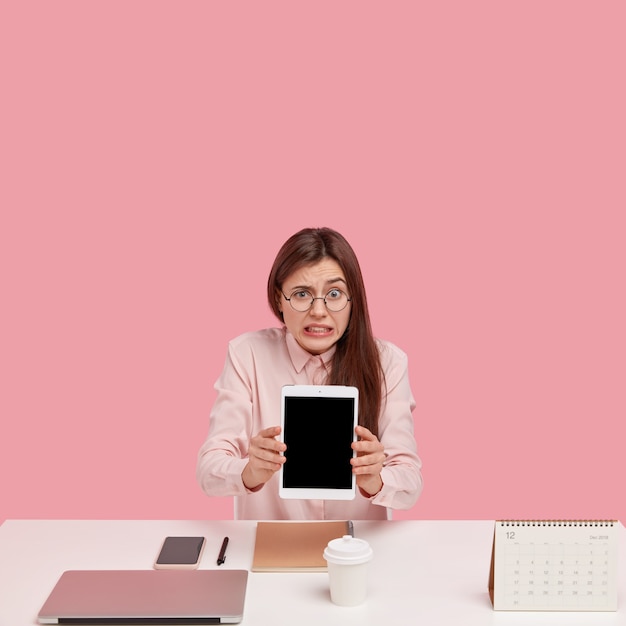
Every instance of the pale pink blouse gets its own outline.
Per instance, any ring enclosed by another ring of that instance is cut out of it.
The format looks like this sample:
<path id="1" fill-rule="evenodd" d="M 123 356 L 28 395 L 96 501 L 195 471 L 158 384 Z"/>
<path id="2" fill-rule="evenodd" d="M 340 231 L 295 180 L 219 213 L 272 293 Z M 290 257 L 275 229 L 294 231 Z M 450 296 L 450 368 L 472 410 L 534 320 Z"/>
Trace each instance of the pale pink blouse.
<path id="1" fill-rule="evenodd" d="M 387 519 L 389 509 L 408 509 L 414 505 L 422 490 L 421 461 L 417 454 L 412 415 L 415 404 L 409 384 L 407 355 L 389 342 L 378 340 L 387 389 L 379 422 L 379 439 L 383 443 L 387 457 L 381 475 L 384 485 L 379 493 L 369 499 L 357 491 L 356 499 L 350 501 L 296 500 L 281 499 L 278 494 L 278 473 L 260 489 L 253 493 L 244 486 L 241 475 L 246 464 L 250 438 L 263 429 L 280 424 L 281 386 L 293 384 L 324 384 L 334 348 L 319 356 L 312 355 L 303 349 L 285 328 L 272 328 L 242 335 L 230 342 L 224 369 L 215 386 L 217 397 L 211 412 L 208 437 L 198 453 L 197 479 L 204 492 L 210 496 L 235 496 L 235 518 L 260 520 L 277 519 L 309 520 L 322 519 Z M 323 447 L 324 435 L 320 432 L 320 447 Z"/>

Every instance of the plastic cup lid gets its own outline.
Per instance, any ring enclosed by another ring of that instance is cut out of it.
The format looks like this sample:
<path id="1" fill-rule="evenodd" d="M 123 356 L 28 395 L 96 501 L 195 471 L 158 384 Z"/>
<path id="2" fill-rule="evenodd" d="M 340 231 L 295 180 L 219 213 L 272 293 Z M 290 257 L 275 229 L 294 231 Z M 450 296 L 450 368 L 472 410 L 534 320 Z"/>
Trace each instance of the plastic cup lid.
<path id="1" fill-rule="evenodd" d="M 373 552 L 367 541 L 347 535 L 330 541 L 324 551 L 324 557 L 326 561 L 339 564 L 354 565 L 364 563 L 368 561 L 372 558 Z"/>

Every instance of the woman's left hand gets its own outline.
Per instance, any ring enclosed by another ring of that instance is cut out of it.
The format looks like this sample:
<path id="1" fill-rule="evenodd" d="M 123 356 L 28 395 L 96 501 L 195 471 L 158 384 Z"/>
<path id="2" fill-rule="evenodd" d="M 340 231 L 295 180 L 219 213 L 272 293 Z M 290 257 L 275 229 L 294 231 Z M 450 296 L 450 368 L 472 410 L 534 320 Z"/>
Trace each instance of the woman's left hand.
<path id="1" fill-rule="evenodd" d="M 383 486 L 383 482 L 380 474 L 386 457 L 383 444 L 366 428 L 362 426 L 357 426 L 355 430 L 359 440 L 352 443 L 352 447 L 358 455 L 350 460 L 353 467 L 353 472 L 356 476 L 356 483 L 359 488 L 371 497 L 377 494 Z"/>

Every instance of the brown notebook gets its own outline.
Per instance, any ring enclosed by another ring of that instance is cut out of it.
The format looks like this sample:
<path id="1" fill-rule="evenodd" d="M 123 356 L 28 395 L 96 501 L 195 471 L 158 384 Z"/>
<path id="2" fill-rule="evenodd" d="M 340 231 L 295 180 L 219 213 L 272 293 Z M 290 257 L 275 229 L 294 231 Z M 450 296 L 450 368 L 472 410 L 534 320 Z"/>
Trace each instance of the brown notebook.
<path id="1" fill-rule="evenodd" d="M 269 521 L 259 521 L 257 525 L 252 572 L 317 571 L 326 571 L 327 566 L 323 553 L 329 541 L 352 533 L 352 523 L 348 521 L 301 521 L 297 522 Z"/>

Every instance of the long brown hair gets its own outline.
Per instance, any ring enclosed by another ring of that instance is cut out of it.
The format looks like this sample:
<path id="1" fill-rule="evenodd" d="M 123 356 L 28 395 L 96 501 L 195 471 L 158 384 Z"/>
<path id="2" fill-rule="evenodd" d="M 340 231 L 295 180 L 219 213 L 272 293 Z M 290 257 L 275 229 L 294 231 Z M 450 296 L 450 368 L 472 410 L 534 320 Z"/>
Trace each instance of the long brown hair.
<path id="1" fill-rule="evenodd" d="M 279 309 L 278 298 L 284 282 L 291 274 L 306 266 L 318 263 L 326 257 L 336 261 L 343 271 L 351 301 L 351 313 L 348 327 L 337 343 L 332 363 L 329 384 L 357 386 L 359 393 L 359 422 L 378 437 L 378 417 L 381 409 L 383 389 L 385 382 L 378 348 L 372 332 L 364 284 L 358 260 L 351 246 L 341 234 L 329 228 L 306 228 L 291 236 L 283 245 L 276 257 L 268 279 L 267 292 L 270 307 L 279 320 L 284 321 Z"/>

